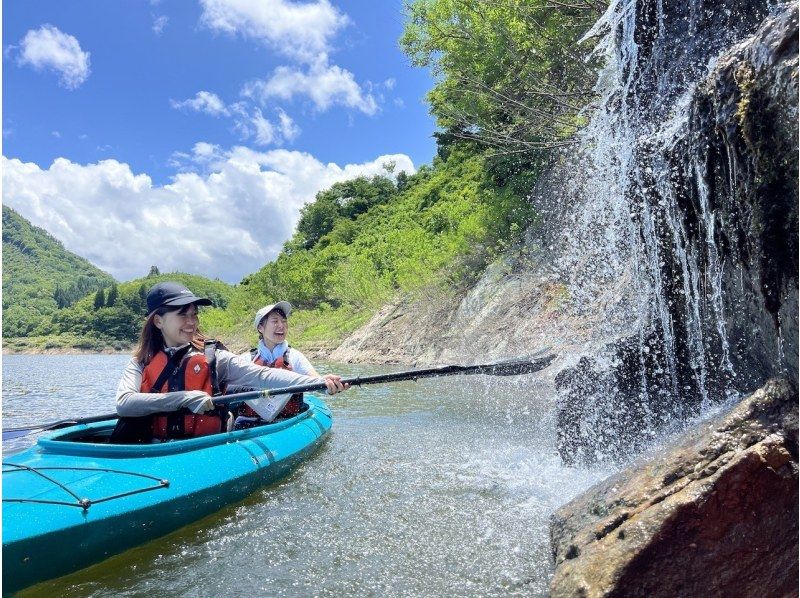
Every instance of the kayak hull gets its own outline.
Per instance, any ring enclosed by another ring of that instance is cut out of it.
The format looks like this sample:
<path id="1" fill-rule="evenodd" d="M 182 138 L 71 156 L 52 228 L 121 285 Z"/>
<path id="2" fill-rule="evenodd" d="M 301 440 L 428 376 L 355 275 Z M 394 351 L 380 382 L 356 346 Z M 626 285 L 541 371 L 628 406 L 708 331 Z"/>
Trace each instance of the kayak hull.
<path id="1" fill-rule="evenodd" d="M 290 419 L 265 426 L 199 438 L 152 445 L 116 445 L 78 442 L 74 439 L 109 435 L 115 421 L 70 427 L 41 437 L 35 447 L 3 459 L 3 589 L 6 594 L 83 568 L 127 549 L 166 534 L 243 499 L 260 487 L 283 477 L 318 448 L 331 429 L 331 412 L 321 399 L 307 395 L 308 410 Z"/>

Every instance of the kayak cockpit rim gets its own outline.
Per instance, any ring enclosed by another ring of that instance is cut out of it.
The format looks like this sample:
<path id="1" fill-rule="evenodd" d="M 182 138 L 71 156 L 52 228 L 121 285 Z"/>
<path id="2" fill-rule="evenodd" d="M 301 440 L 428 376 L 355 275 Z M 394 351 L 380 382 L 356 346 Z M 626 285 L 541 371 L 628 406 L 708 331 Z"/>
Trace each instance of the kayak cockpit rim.
<path id="1" fill-rule="evenodd" d="M 316 424 L 315 417 L 320 414 L 330 418 L 330 410 L 323 400 L 309 394 L 305 398 L 308 408 L 297 415 L 293 417 L 265 425 L 193 438 L 148 444 L 110 444 L 106 442 L 86 442 L 87 438 L 109 438 L 117 420 L 110 420 L 73 426 L 48 433 L 39 438 L 37 445 L 41 451 L 54 454 L 125 458 L 136 457 L 147 457 L 188 452 L 218 445 L 261 437 L 279 432 L 289 427 L 303 424 L 304 420 L 309 420 L 308 424 Z"/>

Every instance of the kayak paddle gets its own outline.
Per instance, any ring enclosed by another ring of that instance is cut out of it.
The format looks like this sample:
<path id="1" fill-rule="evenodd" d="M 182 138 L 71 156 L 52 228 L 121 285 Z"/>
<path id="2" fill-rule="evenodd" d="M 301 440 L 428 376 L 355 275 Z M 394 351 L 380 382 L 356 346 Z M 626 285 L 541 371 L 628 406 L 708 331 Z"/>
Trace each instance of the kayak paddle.
<path id="1" fill-rule="evenodd" d="M 358 386 L 445 376 L 482 374 L 496 376 L 511 376 L 528 374 L 544 369 L 556 358 L 551 354 L 546 356 L 510 360 L 481 365 L 451 365 L 433 368 L 404 371 L 388 374 L 342 378 L 341 383 Z M 318 391 L 328 389 L 324 382 L 270 389 L 248 391 L 213 398 L 215 405 L 226 405 L 235 402 L 278 395 Z M 66 419 L 48 423 L 5 429 L 1 432 L 3 441 L 24 436 L 34 432 L 48 431 L 75 425 L 92 423 L 117 418 L 117 413 L 82 418 Z"/>

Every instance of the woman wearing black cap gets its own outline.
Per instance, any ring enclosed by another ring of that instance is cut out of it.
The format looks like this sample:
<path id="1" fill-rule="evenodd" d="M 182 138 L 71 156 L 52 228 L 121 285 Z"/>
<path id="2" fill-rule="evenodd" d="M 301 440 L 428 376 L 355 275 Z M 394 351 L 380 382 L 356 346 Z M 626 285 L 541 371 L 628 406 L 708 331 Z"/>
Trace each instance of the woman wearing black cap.
<path id="1" fill-rule="evenodd" d="M 148 315 L 141 332 L 140 340 L 132 359 L 125 369 L 117 390 L 117 412 L 120 418 L 110 441 L 116 443 L 137 443 L 205 435 L 228 429 L 230 418 L 227 409 L 215 407 L 211 397 L 227 386 L 262 388 L 275 388 L 319 382 L 321 378 L 299 375 L 287 370 L 260 367 L 221 348 L 213 341 L 206 341 L 198 328 L 197 306 L 211 305 L 210 299 L 197 297 L 185 287 L 175 282 L 162 282 L 150 289 L 147 296 Z M 331 395 L 345 389 L 339 376 L 326 376 L 323 380 Z"/>

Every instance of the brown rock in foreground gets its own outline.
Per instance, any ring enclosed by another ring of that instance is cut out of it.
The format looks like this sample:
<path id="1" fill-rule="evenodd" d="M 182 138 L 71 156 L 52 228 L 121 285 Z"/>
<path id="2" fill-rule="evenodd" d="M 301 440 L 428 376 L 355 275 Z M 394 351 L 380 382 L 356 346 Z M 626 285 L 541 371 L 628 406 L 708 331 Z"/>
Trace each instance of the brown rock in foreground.
<path id="1" fill-rule="evenodd" d="M 551 521 L 551 538 L 556 568 L 551 587 L 553 597 L 638 596 L 738 596 L 781 597 L 798 595 L 798 427 L 797 390 L 789 382 L 773 380 L 723 415 L 702 423 L 681 437 L 679 443 L 662 449 L 654 459 L 638 464 L 610 478 L 560 509 Z"/>

